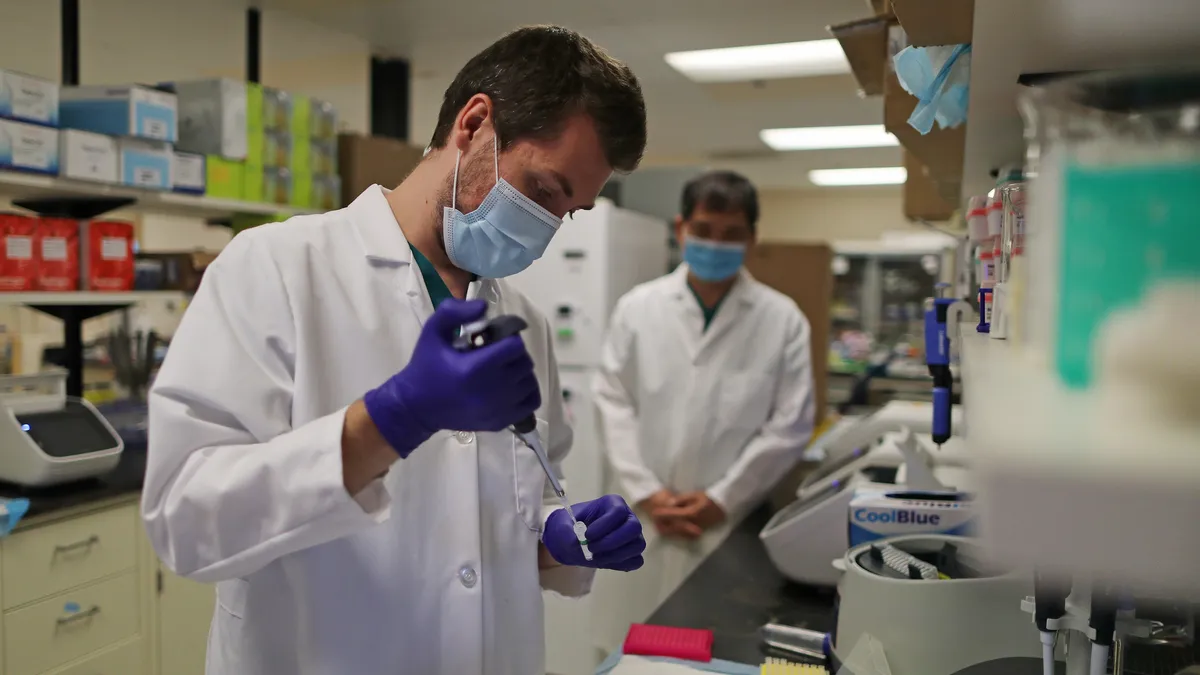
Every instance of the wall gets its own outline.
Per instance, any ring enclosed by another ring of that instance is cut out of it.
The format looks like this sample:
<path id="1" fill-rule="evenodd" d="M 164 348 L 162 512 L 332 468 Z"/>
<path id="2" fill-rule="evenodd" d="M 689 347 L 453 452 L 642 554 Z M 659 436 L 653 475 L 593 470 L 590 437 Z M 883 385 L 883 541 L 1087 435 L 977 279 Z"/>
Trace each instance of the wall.
<path id="1" fill-rule="evenodd" d="M 150 83 L 174 80 L 245 76 L 245 2 L 238 0 L 207 0 L 198 3 L 179 0 L 86 0 L 80 3 L 80 79 L 83 84 Z M 366 41 L 278 10 L 263 10 L 261 72 L 263 84 L 327 100 L 337 106 L 342 130 L 369 132 L 370 80 L 370 48 Z M 59 2 L 48 0 L 3 0 L 3 18 L 0 22 L 0 66 L 55 80 L 61 75 Z M 220 250 L 231 238 L 228 229 L 210 226 L 197 219 L 116 212 L 113 217 L 136 221 L 142 250 Z M 0 308 L 0 326 L 22 335 L 27 352 L 37 351 L 32 345 L 60 341 L 59 321 L 24 308 Z M 183 308 L 179 303 L 156 303 L 136 311 L 133 323 L 172 332 Z M 85 338 L 92 338 L 106 332 L 115 314 L 85 323 Z M 0 210 L 10 205 L 0 196 Z"/>
<path id="2" fill-rule="evenodd" d="M 848 187 L 822 190 L 767 190 L 760 192 L 760 240 L 776 242 L 829 242 L 848 239 L 876 239 L 885 231 L 905 230 L 918 231 L 924 229 L 908 222 L 902 215 L 901 188 L 864 188 Z"/>

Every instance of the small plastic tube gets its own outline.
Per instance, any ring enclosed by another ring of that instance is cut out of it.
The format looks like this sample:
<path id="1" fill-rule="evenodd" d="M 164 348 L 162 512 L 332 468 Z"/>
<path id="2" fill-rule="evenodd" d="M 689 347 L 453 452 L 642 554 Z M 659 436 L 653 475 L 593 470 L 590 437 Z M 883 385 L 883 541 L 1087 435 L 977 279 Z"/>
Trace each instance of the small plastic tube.
<path id="1" fill-rule="evenodd" d="M 1055 675 L 1055 652 L 1056 632 L 1052 631 L 1040 631 L 1040 639 L 1042 646 L 1043 675 Z"/>
<path id="2" fill-rule="evenodd" d="M 576 520 L 573 524 L 573 530 L 581 546 L 586 561 L 590 561 L 594 558 L 588 547 L 588 542 L 586 538 L 586 534 L 587 528 L 586 524 Z"/>
<path id="3" fill-rule="evenodd" d="M 1094 642 L 1091 644 L 1090 667 L 1090 675 L 1106 675 L 1109 650 L 1109 645 Z"/>

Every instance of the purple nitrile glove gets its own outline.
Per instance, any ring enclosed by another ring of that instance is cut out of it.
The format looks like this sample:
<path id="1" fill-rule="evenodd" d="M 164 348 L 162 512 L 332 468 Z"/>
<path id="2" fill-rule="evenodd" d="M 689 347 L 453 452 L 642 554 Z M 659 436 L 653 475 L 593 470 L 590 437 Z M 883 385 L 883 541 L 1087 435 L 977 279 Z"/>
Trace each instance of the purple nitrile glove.
<path id="1" fill-rule="evenodd" d="M 578 520 L 587 526 L 586 537 L 592 560 L 586 560 L 580 543 L 573 530 L 571 519 L 565 509 L 557 509 L 548 516 L 542 536 L 543 544 L 554 560 L 564 565 L 628 571 L 639 569 L 644 563 L 642 555 L 646 547 L 640 521 L 622 498 L 615 495 L 607 495 L 594 500 L 576 504 L 571 507 Z"/>
<path id="2" fill-rule="evenodd" d="M 486 310 L 485 301 L 446 299 L 425 324 L 408 365 L 377 388 L 365 393 L 363 400 L 368 414 L 384 438 L 401 457 L 405 457 L 438 430 L 477 431 L 499 431 L 532 414 L 542 403 L 533 363 L 520 336 L 514 335 L 470 351 L 458 351 L 451 345 L 461 326 L 482 318 Z"/>

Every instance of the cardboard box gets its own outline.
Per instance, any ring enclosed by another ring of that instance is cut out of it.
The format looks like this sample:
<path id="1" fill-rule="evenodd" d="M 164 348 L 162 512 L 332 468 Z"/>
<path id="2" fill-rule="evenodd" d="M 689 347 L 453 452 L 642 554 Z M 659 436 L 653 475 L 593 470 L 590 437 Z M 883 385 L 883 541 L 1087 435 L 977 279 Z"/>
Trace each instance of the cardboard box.
<path id="1" fill-rule="evenodd" d="M 247 162 L 243 168 L 243 199 L 247 201 L 259 203 L 268 201 L 266 197 L 265 187 L 264 168 L 260 165 Z"/>
<path id="2" fill-rule="evenodd" d="M 338 175 L 338 148 L 336 142 L 315 140 L 310 143 L 311 160 L 310 164 L 313 175 Z"/>
<path id="3" fill-rule="evenodd" d="M 179 120 L 179 134 L 178 149 L 193 153 L 218 155 L 228 159 L 245 160 L 248 155 L 247 86 L 245 82 L 226 78 L 172 84 L 178 98 Z"/>
<path id="4" fill-rule="evenodd" d="M 131 222 L 92 220 L 80 222 L 80 252 L 82 284 L 85 290 L 111 292 L 132 290 L 134 275 L 134 262 L 133 251 L 134 227 Z"/>
<path id="5" fill-rule="evenodd" d="M 891 0 L 892 10 L 908 35 L 909 43 L 914 46 L 930 46 L 964 44 L 973 42 L 974 0 Z"/>
<path id="6" fill-rule="evenodd" d="M 293 200 L 293 178 L 290 170 L 286 168 L 266 168 L 263 173 L 264 185 L 263 190 L 265 201 L 280 204 L 291 204 Z"/>
<path id="7" fill-rule="evenodd" d="M 60 154 L 59 171 L 61 176 L 74 179 L 107 183 L 120 183 L 120 159 L 117 139 L 111 136 L 74 129 L 64 129 L 59 132 L 59 150 Z"/>
<path id="8" fill-rule="evenodd" d="M 884 124 L 886 129 L 897 137 L 901 145 L 927 167 L 931 176 L 939 182 L 961 182 L 963 167 L 966 136 L 966 124 L 950 129 L 941 129 L 936 124 L 929 134 L 922 135 L 907 122 L 917 104 L 917 99 L 903 89 L 894 72 L 889 72 L 885 78 L 884 105 Z"/>
<path id="9" fill-rule="evenodd" d="M 349 204 L 371 185 L 378 184 L 391 188 L 399 184 L 421 161 L 424 149 L 399 140 L 382 137 L 373 137 L 341 133 L 338 137 L 338 164 L 342 181 L 342 204 Z"/>
<path id="10" fill-rule="evenodd" d="M 245 200 L 244 181 L 244 173 L 245 163 L 241 161 L 229 160 L 217 155 L 207 155 L 205 159 L 206 179 L 205 194 L 212 197 L 236 200 Z"/>
<path id="11" fill-rule="evenodd" d="M 263 167 L 278 168 L 290 168 L 293 161 L 292 157 L 293 139 L 289 133 L 268 131 L 264 135 L 263 153 L 259 158 L 259 162 Z"/>
<path id="12" fill-rule="evenodd" d="M 331 103 L 315 99 L 310 99 L 310 138 L 317 140 L 326 140 L 336 143 L 337 137 L 337 110 Z"/>
<path id="13" fill-rule="evenodd" d="M 31 217 L 15 214 L 0 214 L 0 291 L 11 292 L 30 291 L 36 289 L 37 275 L 37 259 L 35 243 L 37 228 L 37 220 Z"/>
<path id="14" fill-rule="evenodd" d="M 171 144 L 132 138 L 121 138 L 119 142 L 121 184 L 152 189 L 169 190 L 174 187 L 174 153 Z"/>
<path id="15" fill-rule="evenodd" d="M 298 145 L 311 139 L 312 122 L 311 117 L 312 108 L 311 101 L 308 97 L 300 95 L 293 95 L 292 100 L 291 118 L 288 132 L 295 140 Z"/>
<path id="16" fill-rule="evenodd" d="M 8 70 L 0 69 L 0 117 L 50 126 L 59 126 L 59 94 L 60 88 L 58 83 Z"/>
<path id="17" fill-rule="evenodd" d="M 66 87 L 61 90 L 60 115 L 61 126 L 117 136 L 139 138 L 174 143 L 178 138 L 178 103 L 174 94 L 139 85 Z"/>
<path id="18" fill-rule="evenodd" d="M 71 219 L 41 217 L 37 221 L 36 245 L 38 256 L 37 286 L 38 290 L 53 292 L 62 292 L 78 290 L 80 279 L 79 243 L 80 225 L 78 221 Z"/>
<path id="19" fill-rule="evenodd" d="M 311 198 L 307 206 L 323 211 L 328 211 L 340 208 L 344 204 L 341 200 L 342 194 L 342 188 L 340 176 L 335 175 L 327 176 L 313 176 L 312 183 Z"/>
<path id="20" fill-rule="evenodd" d="M 195 194 L 205 194 L 206 188 L 206 163 L 204 155 L 195 154 L 176 151 L 173 155 L 173 190 L 177 192 Z"/>
<path id="21" fill-rule="evenodd" d="M 55 175 L 59 172 L 59 133 L 58 129 L 4 119 L 0 119 L 0 168 L 20 170 Z"/>
<path id="22" fill-rule="evenodd" d="M 262 124 L 264 130 L 285 133 L 291 132 L 293 100 L 291 95 L 286 92 L 268 87 L 262 87 Z"/>
<path id="23" fill-rule="evenodd" d="M 746 259 L 745 264 L 748 270 L 756 279 L 793 299 L 807 318 L 810 325 L 811 358 L 816 402 L 815 422 L 819 424 L 824 418 L 827 406 L 828 378 L 827 372 L 831 305 L 833 290 L 832 249 L 826 244 L 773 244 L 763 243 L 756 246 Z"/>
<path id="24" fill-rule="evenodd" d="M 888 68 L 888 40 L 889 26 L 894 23 L 894 18 L 887 16 L 878 16 L 828 27 L 830 32 L 837 38 L 847 58 L 862 95 L 872 96 L 882 94 L 884 90 L 884 78 Z"/>
<path id="25" fill-rule="evenodd" d="M 907 171 L 907 177 L 903 190 L 903 210 L 905 217 L 914 220 L 943 221 L 951 219 L 956 208 L 957 199 L 951 202 L 943 198 L 939 191 L 939 185 L 927 174 L 925 166 L 907 150 L 904 154 L 904 165 Z"/>

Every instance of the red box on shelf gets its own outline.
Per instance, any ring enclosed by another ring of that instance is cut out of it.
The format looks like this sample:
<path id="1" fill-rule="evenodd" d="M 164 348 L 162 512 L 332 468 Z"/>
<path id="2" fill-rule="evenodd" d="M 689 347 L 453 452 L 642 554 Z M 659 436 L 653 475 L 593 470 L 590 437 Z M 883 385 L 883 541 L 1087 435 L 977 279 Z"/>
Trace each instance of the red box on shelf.
<path id="1" fill-rule="evenodd" d="M 14 214 L 0 214 L 0 291 L 17 292 L 34 290 L 36 286 L 38 264 L 35 245 L 37 222 L 35 218 Z"/>
<path id="2" fill-rule="evenodd" d="M 132 290 L 134 275 L 134 258 L 133 254 L 134 226 L 129 222 L 93 220 L 84 222 L 81 227 L 81 263 L 83 267 L 83 285 L 86 290 L 108 292 L 127 291 Z"/>
<path id="3" fill-rule="evenodd" d="M 702 662 L 711 662 L 714 633 L 710 630 L 682 628 L 643 624 L 633 624 L 630 628 L 623 646 L 623 653 L 628 655 L 659 656 Z"/>
<path id="4" fill-rule="evenodd" d="M 80 225 L 78 221 L 72 219 L 43 217 L 38 220 L 36 246 L 39 257 L 37 281 L 37 288 L 42 291 L 63 292 L 78 290 L 80 281 L 79 240 Z"/>

